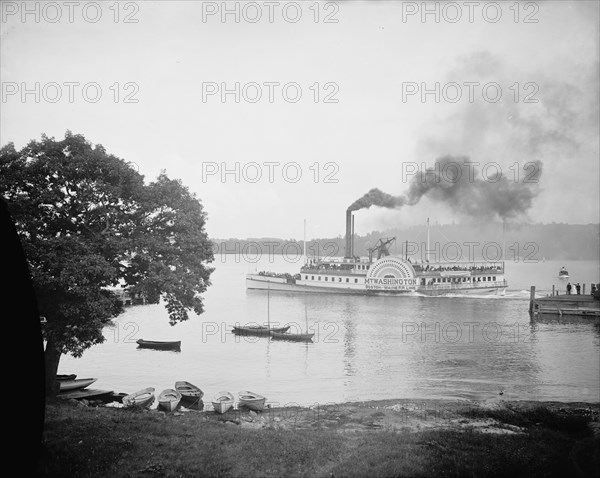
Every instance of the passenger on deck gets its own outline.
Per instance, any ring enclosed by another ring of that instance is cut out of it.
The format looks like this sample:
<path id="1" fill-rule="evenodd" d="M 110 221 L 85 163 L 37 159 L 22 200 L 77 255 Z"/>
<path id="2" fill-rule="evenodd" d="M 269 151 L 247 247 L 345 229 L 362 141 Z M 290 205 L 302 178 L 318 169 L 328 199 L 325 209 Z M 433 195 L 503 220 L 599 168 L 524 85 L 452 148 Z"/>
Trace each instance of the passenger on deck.
<path id="1" fill-rule="evenodd" d="M 569 281 L 566 287 L 567 295 L 571 295 L 572 286 Z"/>
<path id="2" fill-rule="evenodd" d="M 577 295 L 580 295 L 581 289 L 581 287 L 579 283 L 578 283 L 575 285 L 576 289 Z"/>

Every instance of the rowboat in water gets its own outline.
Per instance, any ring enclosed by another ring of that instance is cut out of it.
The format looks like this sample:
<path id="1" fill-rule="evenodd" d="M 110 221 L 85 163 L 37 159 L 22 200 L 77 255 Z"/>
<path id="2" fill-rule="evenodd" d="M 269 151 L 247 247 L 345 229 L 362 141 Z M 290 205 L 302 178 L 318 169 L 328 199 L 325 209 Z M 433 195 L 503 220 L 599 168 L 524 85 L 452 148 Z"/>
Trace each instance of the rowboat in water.
<path id="1" fill-rule="evenodd" d="M 239 399 L 239 406 L 248 408 L 252 410 L 259 411 L 263 410 L 265 405 L 266 397 L 260 395 L 253 392 L 247 391 L 240 391 L 238 395 Z"/>
<path id="2" fill-rule="evenodd" d="M 182 398 L 182 394 L 176 390 L 172 389 L 165 389 L 160 393 L 158 397 L 159 407 L 165 410 L 170 412 L 175 410 L 179 404 Z"/>
<path id="3" fill-rule="evenodd" d="M 305 304 L 306 331 L 306 333 L 294 333 L 284 332 L 272 331 L 270 335 L 275 340 L 283 340 L 303 342 L 311 342 L 314 335 L 314 333 L 309 333 L 307 310 L 306 303 Z"/>
<path id="4" fill-rule="evenodd" d="M 213 397 L 212 402 L 213 409 L 218 413 L 222 414 L 228 411 L 232 407 L 234 403 L 234 399 L 233 395 L 229 392 L 225 391 L 221 391 Z"/>
<path id="5" fill-rule="evenodd" d="M 311 342 L 314 335 L 314 333 L 291 333 L 271 332 L 271 337 L 275 340 L 285 340 L 290 341 Z"/>
<path id="6" fill-rule="evenodd" d="M 95 378 L 88 378 L 84 379 L 74 379 L 70 380 L 68 379 L 62 380 L 58 380 L 60 387 L 60 392 L 81 389 L 85 388 L 98 380 Z"/>
<path id="7" fill-rule="evenodd" d="M 56 376 L 56 380 L 72 380 L 76 379 L 77 375 L 75 374 L 57 374 Z"/>
<path id="8" fill-rule="evenodd" d="M 181 341 L 153 341 L 140 339 L 136 341 L 136 342 L 140 348 L 148 348 L 160 350 L 180 350 L 181 345 Z"/>
<path id="9" fill-rule="evenodd" d="M 122 402 L 126 407 L 133 407 L 148 408 L 154 403 L 155 399 L 154 393 L 155 389 L 153 387 L 149 387 L 133 393 L 123 397 Z"/>
<path id="10" fill-rule="evenodd" d="M 270 336 L 271 332 L 283 333 L 287 331 L 290 327 L 289 326 L 283 327 L 277 327 L 255 326 L 234 326 L 232 332 L 233 333 L 238 335 L 251 336 Z"/>
<path id="11" fill-rule="evenodd" d="M 239 335 L 248 336 L 262 336 L 269 337 L 272 332 L 278 332 L 282 333 L 287 331 L 290 327 L 289 326 L 281 327 L 270 327 L 270 289 L 268 289 L 267 294 L 267 326 L 257 325 L 237 326 L 233 326 L 232 333 Z"/>

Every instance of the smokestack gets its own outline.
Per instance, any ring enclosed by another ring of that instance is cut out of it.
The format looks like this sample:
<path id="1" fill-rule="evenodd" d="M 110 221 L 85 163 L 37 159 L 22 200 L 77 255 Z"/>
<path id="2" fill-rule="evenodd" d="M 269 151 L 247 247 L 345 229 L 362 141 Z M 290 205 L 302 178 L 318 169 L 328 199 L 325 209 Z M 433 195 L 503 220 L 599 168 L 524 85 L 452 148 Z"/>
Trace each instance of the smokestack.
<path id="1" fill-rule="evenodd" d="M 352 215 L 352 233 L 351 238 L 352 236 L 351 245 L 351 257 L 354 257 L 354 237 L 355 239 L 354 230 L 354 215 Z"/>
<path id="2" fill-rule="evenodd" d="M 353 219 L 352 210 L 348 209 L 346 212 L 346 233 L 345 237 L 346 241 L 345 254 L 345 258 L 352 258 L 352 227 Z"/>

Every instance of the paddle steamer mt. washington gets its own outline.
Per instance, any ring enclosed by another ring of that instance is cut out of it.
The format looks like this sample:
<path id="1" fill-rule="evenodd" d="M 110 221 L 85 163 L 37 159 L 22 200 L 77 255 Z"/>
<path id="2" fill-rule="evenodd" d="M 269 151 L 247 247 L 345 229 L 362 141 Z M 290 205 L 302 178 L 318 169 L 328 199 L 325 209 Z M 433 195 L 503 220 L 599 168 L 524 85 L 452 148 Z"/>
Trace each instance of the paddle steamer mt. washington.
<path id="1" fill-rule="evenodd" d="M 498 293 L 503 294 L 508 286 L 504 276 L 504 262 L 428 262 L 417 264 L 398 256 L 389 255 L 388 246 L 394 238 L 384 241 L 380 240 L 377 246 L 369 250 L 369 257 L 365 258 L 355 257 L 353 241 L 354 231 L 354 218 L 350 208 L 346 213 L 346 257 L 336 257 L 308 262 L 300 268 L 300 273 L 294 275 L 265 272 L 246 274 L 246 289 L 275 290 L 297 292 L 366 294 L 383 295 L 417 293 L 429 296 L 472 293 L 481 294 Z M 377 258 L 372 257 L 377 253 Z"/>

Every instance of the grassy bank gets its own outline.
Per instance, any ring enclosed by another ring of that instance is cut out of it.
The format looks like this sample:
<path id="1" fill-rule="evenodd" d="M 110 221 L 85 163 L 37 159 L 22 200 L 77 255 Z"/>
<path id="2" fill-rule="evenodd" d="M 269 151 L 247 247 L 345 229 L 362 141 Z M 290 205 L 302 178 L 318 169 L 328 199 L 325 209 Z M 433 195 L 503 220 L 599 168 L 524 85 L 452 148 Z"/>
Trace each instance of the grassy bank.
<path id="1" fill-rule="evenodd" d="M 220 416 L 210 412 L 185 411 L 167 414 L 156 411 L 139 411 L 102 407 L 86 407 L 76 403 L 54 402 L 47 405 L 39 468 L 39 476 L 90 477 L 179 477 L 226 476 L 230 477 L 307 476 L 327 477 L 450 476 L 584 476 L 597 476 L 600 471 L 600 405 L 551 403 L 505 402 L 482 404 L 459 402 L 390 400 L 304 408 L 271 409 L 258 414 L 237 411 Z"/>

